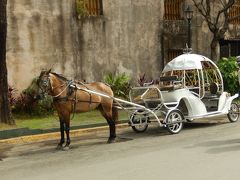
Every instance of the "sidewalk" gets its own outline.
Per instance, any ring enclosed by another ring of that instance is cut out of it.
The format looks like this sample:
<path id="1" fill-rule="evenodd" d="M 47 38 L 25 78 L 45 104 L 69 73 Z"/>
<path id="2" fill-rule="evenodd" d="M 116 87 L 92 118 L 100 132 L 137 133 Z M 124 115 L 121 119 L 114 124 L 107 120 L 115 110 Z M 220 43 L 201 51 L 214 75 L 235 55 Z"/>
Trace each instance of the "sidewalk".
<path id="1" fill-rule="evenodd" d="M 0 144 L 4 143 L 5 144 L 16 144 L 29 143 L 39 141 L 54 139 L 59 139 L 60 135 L 59 128 L 46 129 L 46 130 L 39 129 L 35 129 L 21 128 L 22 129 L 18 129 L 6 130 L 0 131 Z M 101 131 L 108 130 L 109 126 L 105 123 L 101 123 L 97 124 L 85 125 L 79 126 L 75 126 L 71 128 L 70 135 L 71 137 L 75 137 L 80 136 L 83 134 Z M 126 122 L 127 121 L 122 121 L 117 125 L 117 129 L 121 128 L 125 128 L 129 126 Z"/>

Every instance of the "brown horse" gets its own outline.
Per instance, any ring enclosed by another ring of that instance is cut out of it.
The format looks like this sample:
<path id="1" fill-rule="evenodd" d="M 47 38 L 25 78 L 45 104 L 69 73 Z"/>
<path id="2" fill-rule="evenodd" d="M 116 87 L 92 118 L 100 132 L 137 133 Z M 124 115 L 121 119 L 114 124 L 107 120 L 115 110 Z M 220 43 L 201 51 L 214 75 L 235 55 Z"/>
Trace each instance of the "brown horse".
<path id="1" fill-rule="evenodd" d="M 42 71 L 39 77 L 37 82 L 39 89 L 39 94 L 50 94 L 53 98 L 53 104 L 57 111 L 59 117 L 60 125 L 61 138 L 57 148 L 62 148 L 65 141 L 64 132 L 65 131 L 67 139 L 65 147 L 69 147 L 70 143 L 70 138 L 69 134 L 70 128 L 70 117 L 71 113 L 80 112 L 86 112 L 97 108 L 101 113 L 106 120 L 109 126 L 110 133 L 108 143 L 110 143 L 114 141 L 116 137 L 116 133 L 115 124 L 117 120 L 118 116 L 117 109 L 113 105 L 113 100 L 108 98 L 89 93 L 83 90 L 86 89 L 101 92 L 110 96 L 113 96 L 113 92 L 109 86 L 103 83 L 99 82 L 95 82 L 87 84 L 82 84 L 70 81 L 61 75 L 50 71 Z"/>

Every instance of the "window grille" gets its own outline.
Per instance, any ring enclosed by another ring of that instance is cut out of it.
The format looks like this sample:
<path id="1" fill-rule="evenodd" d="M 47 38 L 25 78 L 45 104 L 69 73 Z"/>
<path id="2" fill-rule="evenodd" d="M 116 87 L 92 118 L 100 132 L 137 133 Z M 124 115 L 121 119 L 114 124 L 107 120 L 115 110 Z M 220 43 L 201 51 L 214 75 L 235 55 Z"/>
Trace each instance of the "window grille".
<path id="1" fill-rule="evenodd" d="M 240 1 L 236 1 L 236 3 L 230 8 L 229 13 L 229 18 L 233 18 L 240 15 Z M 229 23 L 236 25 L 240 25 L 240 17 L 234 19 Z"/>
<path id="2" fill-rule="evenodd" d="M 181 9 L 182 5 L 182 4 L 184 0 L 164 0 L 164 19 L 167 20 L 179 20 L 183 19 L 182 16 L 182 12 L 181 14 L 182 8 Z"/>
<path id="3" fill-rule="evenodd" d="M 103 9 L 102 0 L 76 0 L 76 5 L 79 12 L 78 13 L 84 16 L 94 16 L 103 15 Z"/>
<path id="4" fill-rule="evenodd" d="M 176 57 L 184 53 L 183 52 L 181 49 L 169 49 L 167 55 L 167 62 L 165 63 L 167 63 Z"/>

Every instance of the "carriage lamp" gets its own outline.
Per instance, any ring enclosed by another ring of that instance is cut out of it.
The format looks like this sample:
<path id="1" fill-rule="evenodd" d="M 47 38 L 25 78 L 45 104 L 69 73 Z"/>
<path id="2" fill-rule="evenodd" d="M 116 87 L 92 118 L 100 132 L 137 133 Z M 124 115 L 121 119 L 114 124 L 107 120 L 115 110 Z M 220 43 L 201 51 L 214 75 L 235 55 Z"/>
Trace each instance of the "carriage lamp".
<path id="1" fill-rule="evenodd" d="M 193 11 L 191 7 L 191 6 L 188 5 L 184 11 L 185 17 L 188 21 L 188 47 L 191 48 L 191 22 L 193 15 Z"/>

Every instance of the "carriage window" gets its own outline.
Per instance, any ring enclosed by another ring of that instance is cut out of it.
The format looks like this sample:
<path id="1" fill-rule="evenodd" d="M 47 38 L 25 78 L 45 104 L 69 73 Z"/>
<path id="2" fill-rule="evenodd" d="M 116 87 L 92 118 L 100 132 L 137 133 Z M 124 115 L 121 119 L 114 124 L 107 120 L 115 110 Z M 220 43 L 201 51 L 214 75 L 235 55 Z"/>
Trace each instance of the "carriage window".
<path id="1" fill-rule="evenodd" d="M 198 71 L 196 70 L 186 70 L 185 73 L 185 85 L 190 88 L 199 87 L 199 82 Z"/>
<path id="2" fill-rule="evenodd" d="M 179 20 L 183 19 L 182 15 L 181 11 L 182 13 L 182 4 L 184 0 L 164 0 L 164 19 L 167 20 Z"/>
<path id="3" fill-rule="evenodd" d="M 173 76 L 177 76 L 180 80 L 183 76 L 183 70 L 176 70 L 171 72 L 173 73 L 171 75 Z"/>
<path id="4" fill-rule="evenodd" d="M 203 69 L 204 83 L 205 87 L 205 91 L 210 91 L 210 86 L 212 83 L 216 83 L 219 89 L 218 90 L 218 91 L 222 91 L 221 83 L 221 79 L 219 73 L 218 73 L 216 68 L 209 62 L 202 62 Z"/>
<path id="5" fill-rule="evenodd" d="M 78 16 L 96 16 L 103 15 L 103 9 L 102 0 L 76 0 L 76 9 Z"/>
<path id="6" fill-rule="evenodd" d="M 180 88 L 180 86 L 183 87 L 183 77 L 184 71 L 182 70 L 173 70 L 175 71 L 170 71 L 162 74 L 161 76 L 163 77 L 176 76 L 176 79 L 172 81 L 168 81 L 162 82 L 160 79 L 160 84 L 163 85 L 174 85 L 174 84 L 179 86 Z"/>
<path id="7" fill-rule="evenodd" d="M 191 70 L 186 70 L 185 73 L 185 87 L 189 89 L 191 91 L 199 95 L 199 97 L 202 97 L 203 93 L 202 86 L 202 79 L 201 81 L 199 70 L 195 69 Z"/>

